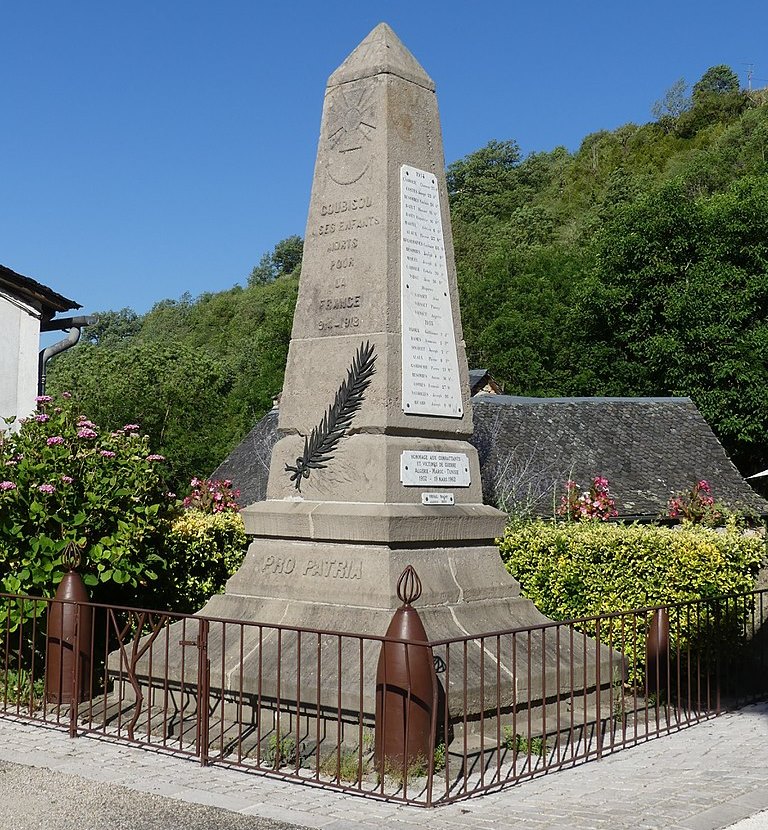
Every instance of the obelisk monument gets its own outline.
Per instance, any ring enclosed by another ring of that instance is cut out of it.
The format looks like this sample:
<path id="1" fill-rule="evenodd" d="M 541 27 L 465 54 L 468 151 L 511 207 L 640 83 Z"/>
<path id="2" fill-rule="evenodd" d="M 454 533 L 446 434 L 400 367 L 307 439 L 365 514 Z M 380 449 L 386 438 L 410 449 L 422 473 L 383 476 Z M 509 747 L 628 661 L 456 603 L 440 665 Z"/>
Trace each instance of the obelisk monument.
<path id="1" fill-rule="evenodd" d="M 483 502 L 477 453 L 468 441 L 473 424 L 458 298 L 441 135 L 434 83 L 389 27 L 382 22 L 362 42 L 328 80 L 307 225 L 301 278 L 279 416 L 279 439 L 272 454 L 267 499 L 243 510 L 246 530 L 253 540 L 242 568 L 202 613 L 382 635 L 399 601 L 394 590 L 403 567 L 413 564 L 425 588 L 418 607 L 429 636 L 458 636 L 544 621 L 502 565 L 493 539 L 503 532 L 505 516 Z"/>

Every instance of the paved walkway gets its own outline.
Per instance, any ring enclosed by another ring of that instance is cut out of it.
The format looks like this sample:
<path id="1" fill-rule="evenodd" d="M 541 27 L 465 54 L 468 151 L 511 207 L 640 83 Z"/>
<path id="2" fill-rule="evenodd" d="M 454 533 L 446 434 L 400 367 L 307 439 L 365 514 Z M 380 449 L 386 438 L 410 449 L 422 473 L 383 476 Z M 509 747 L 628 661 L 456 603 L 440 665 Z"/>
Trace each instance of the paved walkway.
<path id="1" fill-rule="evenodd" d="M 89 781 L 107 783 L 143 793 L 229 810 L 248 816 L 327 830 L 366 830 L 390 826 L 406 830 L 453 830 L 518 827 L 526 829 L 611 830 L 711 830 L 732 826 L 741 830 L 768 830 L 768 703 L 740 710 L 593 762 L 516 785 L 506 791 L 431 810 L 377 802 L 218 767 L 203 768 L 191 761 L 84 737 L 72 741 L 64 732 L 0 719 L 0 761 L 52 770 L 51 787 L 73 775 Z M 42 791 L 27 793 L 27 798 L 50 798 Z M 225 827 L 228 823 L 216 821 L 210 827 Z M 4 795 L 0 786 L 0 816 Z"/>

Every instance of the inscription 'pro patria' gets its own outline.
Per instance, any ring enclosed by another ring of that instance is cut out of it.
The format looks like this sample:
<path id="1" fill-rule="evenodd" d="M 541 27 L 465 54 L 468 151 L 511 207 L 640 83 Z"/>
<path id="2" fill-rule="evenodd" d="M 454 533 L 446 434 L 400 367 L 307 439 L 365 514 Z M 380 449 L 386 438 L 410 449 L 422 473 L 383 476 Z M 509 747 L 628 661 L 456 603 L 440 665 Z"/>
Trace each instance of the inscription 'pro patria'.
<path id="1" fill-rule="evenodd" d="M 401 168 L 401 318 L 402 340 L 402 408 L 408 414 L 439 416 L 460 418 L 463 414 L 461 389 L 452 314 L 437 180 L 434 174 L 404 164 Z"/>

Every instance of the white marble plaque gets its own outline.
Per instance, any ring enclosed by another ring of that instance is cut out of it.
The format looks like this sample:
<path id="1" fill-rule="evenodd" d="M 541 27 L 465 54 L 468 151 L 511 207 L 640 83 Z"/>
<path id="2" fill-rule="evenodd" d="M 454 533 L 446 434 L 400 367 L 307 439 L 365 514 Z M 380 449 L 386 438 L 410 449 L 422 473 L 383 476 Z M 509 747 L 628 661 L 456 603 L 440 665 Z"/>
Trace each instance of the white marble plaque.
<path id="1" fill-rule="evenodd" d="M 455 502 L 453 493 L 437 493 L 425 492 L 421 494 L 421 501 L 423 505 L 454 505 Z"/>
<path id="2" fill-rule="evenodd" d="M 461 389 L 445 252 L 437 179 L 434 174 L 404 164 L 401 168 L 401 316 L 402 338 L 402 408 L 406 414 L 452 417 L 461 418 L 463 413 Z"/>
<path id="3" fill-rule="evenodd" d="M 433 486 L 466 487 L 470 485 L 470 479 L 469 460 L 467 455 L 463 453 L 412 451 L 405 450 L 401 454 L 401 483 L 405 486 Z"/>

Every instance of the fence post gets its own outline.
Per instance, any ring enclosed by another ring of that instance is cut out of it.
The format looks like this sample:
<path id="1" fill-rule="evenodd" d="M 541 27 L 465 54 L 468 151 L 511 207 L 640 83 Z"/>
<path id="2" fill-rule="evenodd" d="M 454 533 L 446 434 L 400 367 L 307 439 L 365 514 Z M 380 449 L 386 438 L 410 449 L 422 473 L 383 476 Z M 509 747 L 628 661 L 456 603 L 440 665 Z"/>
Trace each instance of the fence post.
<path id="1" fill-rule="evenodd" d="M 201 766 L 206 766 L 209 762 L 209 718 L 210 696 L 210 661 L 208 657 L 209 620 L 203 618 L 199 620 L 197 645 L 198 649 L 198 686 L 197 719 L 198 752 Z"/>
<path id="2" fill-rule="evenodd" d="M 667 608 L 663 607 L 656 610 L 653 615 L 646 641 L 646 693 L 656 695 L 658 705 L 660 695 L 669 691 L 669 649 L 670 627 L 669 616 Z"/>
<path id="3" fill-rule="evenodd" d="M 72 704 L 74 700 L 83 700 L 86 688 L 90 688 L 92 610 L 89 604 L 89 597 L 83 581 L 76 569 L 81 561 L 75 542 L 69 542 L 62 557 L 62 564 L 67 570 L 58 587 L 49 611 L 46 662 L 46 699 L 51 703 L 58 705 Z"/>
<path id="4" fill-rule="evenodd" d="M 377 667 L 375 729 L 375 754 L 376 764 L 382 776 L 387 769 L 408 775 L 408 767 L 420 761 L 425 761 L 431 766 L 433 762 L 435 717 L 433 712 L 437 680 L 434 669 L 432 649 L 426 645 L 428 638 L 418 613 L 411 605 L 421 594 L 421 583 L 413 567 L 408 565 L 398 579 L 397 594 L 403 605 L 396 610 L 386 633 L 386 637 L 411 641 L 406 644 L 383 641 Z"/>

